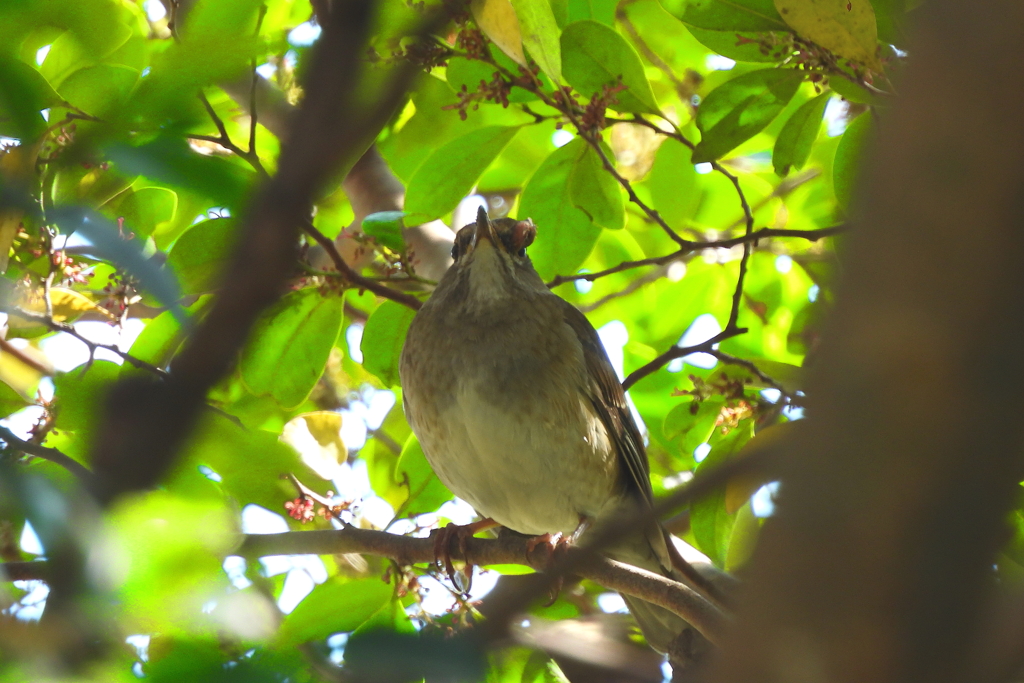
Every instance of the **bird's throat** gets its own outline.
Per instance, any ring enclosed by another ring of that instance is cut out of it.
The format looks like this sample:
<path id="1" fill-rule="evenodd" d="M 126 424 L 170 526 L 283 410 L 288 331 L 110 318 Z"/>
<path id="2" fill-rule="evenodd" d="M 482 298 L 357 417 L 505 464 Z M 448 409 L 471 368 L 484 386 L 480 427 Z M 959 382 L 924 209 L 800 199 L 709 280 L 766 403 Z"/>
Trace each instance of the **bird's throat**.
<path id="1" fill-rule="evenodd" d="M 470 299 L 479 305 L 507 298 L 512 294 L 513 290 L 510 286 L 510 275 L 506 264 L 502 262 L 502 257 L 491 243 L 487 241 L 481 241 L 475 249 L 469 271 Z"/>

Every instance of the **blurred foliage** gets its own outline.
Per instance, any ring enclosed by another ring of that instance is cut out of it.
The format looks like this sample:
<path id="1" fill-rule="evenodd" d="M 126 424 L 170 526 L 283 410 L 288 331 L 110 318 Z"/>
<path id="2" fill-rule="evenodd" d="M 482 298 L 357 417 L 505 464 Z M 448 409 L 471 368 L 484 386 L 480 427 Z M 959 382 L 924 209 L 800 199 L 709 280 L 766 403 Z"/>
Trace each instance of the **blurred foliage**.
<path id="1" fill-rule="evenodd" d="M 665 257 L 660 262 L 561 284 L 554 291 L 582 309 L 598 329 L 617 320 L 627 334 L 619 356 L 626 376 L 682 340 L 694 344 L 735 323 L 718 350 L 746 365 L 677 361 L 656 369 L 631 387 L 631 396 L 646 429 L 656 494 L 758 442 L 764 429 L 799 416 L 803 368 L 815 353 L 822 315 L 833 300 L 836 240 L 781 237 L 746 242 L 745 278 L 736 297 L 748 207 L 751 229 L 812 230 L 842 226 L 872 118 L 886 116 L 911 3 L 903 0 L 511 0 L 474 0 L 453 10 L 452 21 L 425 45 L 409 38 L 425 3 L 380 0 L 366 65 L 371 72 L 399 59 L 423 66 L 408 99 L 378 135 L 377 147 L 407 190 L 405 212 L 380 212 L 351 227 L 354 211 L 343 191 L 330 191 L 315 208 L 314 224 L 325 235 L 356 234 L 365 274 L 400 290 L 430 290 L 409 268 L 403 229 L 436 218 L 449 223 L 464 197 L 479 192 L 494 216 L 532 217 L 539 232 L 530 254 L 544 279 L 605 271 L 628 261 Z M 171 17 L 158 0 L 0 0 L 0 266 L 7 327 L 0 355 L 0 405 L 6 417 L 29 406 L 29 441 L 59 449 L 86 466 L 113 382 L 166 372 L 189 329 L 215 300 L 263 167 L 272 173 L 281 142 L 220 87 L 252 78 L 253 66 L 287 102 L 302 102 L 301 82 L 318 27 L 307 0 L 196 0 L 185 16 Z M 385 656 L 395 671 L 408 671 L 414 647 L 435 643 L 429 670 L 491 681 L 563 681 L 558 665 L 541 652 L 514 647 L 454 670 L 442 659 L 461 657 L 462 639 L 414 640 L 417 629 L 438 638 L 472 621 L 472 606 L 456 600 L 447 614 L 429 613 L 422 603 L 429 566 L 397 567 L 376 558 L 322 557 L 328 575 L 287 615 L 276 604 L 288 579 L 255 562 L 227 574 L 221 563 L 238 547 L 243 509 L 254 504 L 285 517 L 290 528 L 331 527 L 329 516 L 294 484 L 326 501 L 331 489 L 359 493 L 331 501 L 347 523 L 380 528 L 382 504 L 409 533 L 443 523 L 450 494 L 431 471 L 402 413 L 397 360 L 413 311 L 354 288 L 300 254 L 290 292 L 263 314 L 232 373 L 207 397 L 211 408 L 159 490 L 122 500 L 97 523 L 101 533 L 87 542 L 91 562 L 102 562 L 118 637 L 144 646 L 108 649 L 67 680 L 322 681 L 343 657 L 362 672 Z M 27 493 L 0 492 L 0 548 L 6 561 L 30 559 L 17 541 L 28 518 L 48 543 L 40 525 L 76 525 L 70 502 L 80 495 L 67 471 L 8 445 L 0 461 L 22 468 Z M 694 504 L 687 540 L 728 570 L 742 570 L 761 527 L 748 498 L 763 482 L 747 482 Z M 50 344 L 62 324 L 76 319 L 121 328 L 144 326 L 127 352 L 65 371 L 68 348 L 81 340 Z M 386 390 L 398 399 L 364 443 L 345 443 L 338 430 Z M 33 651 L 3 646 L 0 680 L 57 679 Z M 536 613 L 553 620 L 595 613 L 598 587 L 586 585 Z M 23 601 L 31 583 L 0 592 L 4 621 L 34 623 Z M 1003 562 L 1020 574 L 1024 524 L 1016 518 L 1017 538 Z M 52 376 L 53 397 L 36 389 Z M 697 323 L 705 337 L 683 336 Z"/>

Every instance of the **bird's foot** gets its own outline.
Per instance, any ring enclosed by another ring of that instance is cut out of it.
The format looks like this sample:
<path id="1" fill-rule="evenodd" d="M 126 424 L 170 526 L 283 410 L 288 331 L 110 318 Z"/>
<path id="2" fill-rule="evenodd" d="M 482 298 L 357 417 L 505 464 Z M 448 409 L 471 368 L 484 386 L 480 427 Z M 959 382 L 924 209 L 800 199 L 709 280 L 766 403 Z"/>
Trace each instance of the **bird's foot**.
<path id="1" fill-rule="evenodd" d="M 469 593 L 472 583 L 473 566 L 467 557 L 467 540 L 480 531 L 482 531 L 499 525 L 491 519 L 487 518 L 467 525 L 458 525 L 451 523 L 444 527 L 436 530 L 432 533 L 435 563 L 444 570 L 455 588 L 465 594 Z M 460 557 L 466 562 L 462 573 L 457 572 L 452 561 L 453 541 Z"/>
<path id="2" fill-rule="evenodd" d="M 560 533 L 545 534 L 531 538 L 527 543 L 526 551 L 528 556 L 538 548 L 544 548 L 545 563 L 549 569 L 556 567 L 574 543 L 576 534 L 566 536 Z M 549 599 L 545 607 L 552 605 L 557 599 L 561 591 L 565 578 L 560 574 L 555 577 L 549 592 Z"/>

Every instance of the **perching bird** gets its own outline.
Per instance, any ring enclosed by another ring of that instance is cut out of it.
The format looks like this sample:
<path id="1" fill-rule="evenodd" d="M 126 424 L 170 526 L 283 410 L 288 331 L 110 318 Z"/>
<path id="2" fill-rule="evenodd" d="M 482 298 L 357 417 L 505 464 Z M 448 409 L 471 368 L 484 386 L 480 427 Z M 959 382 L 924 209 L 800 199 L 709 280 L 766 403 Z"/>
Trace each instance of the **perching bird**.
<path id="1" fill-rule="evenodd" d="M 525 252 L 537 233 L 531 220 L 489 219 L 481 207 L 476 222 L 458 231 L 452 253 L 454 262 L 410 325 L 399 365 L 406 416 L 436 474 L 451 491 L 498 524 L 527 535 L 571 534 L 584 522 L 595 521 L 652 501 L 648 462 L 642 437 L 633 419 L 620 383 L 594 328 L 580 311 L 547 289 Z M 654 523 L 604 551 L 614 559 L 680 580 L 669 554 L 667 534 Z M 650 645 L 663 653 L 688 624 L 669 610 L 626 596 L 627 603 Z"/>

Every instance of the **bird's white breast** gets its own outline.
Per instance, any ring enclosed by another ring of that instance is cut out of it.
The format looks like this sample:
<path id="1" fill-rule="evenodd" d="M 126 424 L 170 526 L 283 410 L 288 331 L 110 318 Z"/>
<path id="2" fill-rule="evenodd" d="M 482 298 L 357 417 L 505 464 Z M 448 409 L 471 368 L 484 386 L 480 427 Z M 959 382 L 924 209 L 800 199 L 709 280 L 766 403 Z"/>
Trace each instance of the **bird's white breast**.
<path id="1" fill-rule="evenodd" d="M 440 422 L 447 427 L 443 442 L 423 445 L 437 474 L 455 494 L 471 503 L 480 513 L 509 528 L 525 534 L 568 533 L 574 530 L 582 516 L 597 517 L 611 500 L 617 471 L 614 452 L 604 427 L 585 400 L 572 386 L 537 386 L 536 402 L 510 409 L 493 401 L 494 390 L 467 381 L 460 384 L 453 403 L 440 411 Z"/>

